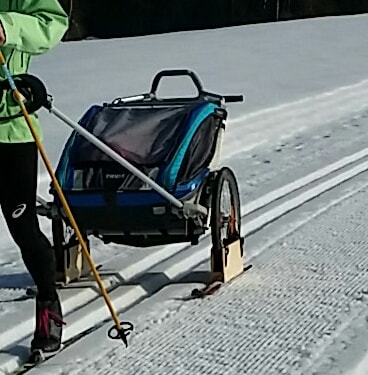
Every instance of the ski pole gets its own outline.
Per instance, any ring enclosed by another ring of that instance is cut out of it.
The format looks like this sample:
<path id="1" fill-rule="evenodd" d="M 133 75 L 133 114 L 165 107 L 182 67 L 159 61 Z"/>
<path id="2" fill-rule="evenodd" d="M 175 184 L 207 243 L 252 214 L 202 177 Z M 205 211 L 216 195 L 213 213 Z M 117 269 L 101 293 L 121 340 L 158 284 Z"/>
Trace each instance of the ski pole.
<path id="1" fill-rule="evenodd" d="M 63 207 L 79 241 L 83 252 L 87 259 L 96 281 L 98 284 L 104 299 L 115 323 L 115 325 L 109 330 L 108 335 L 111 339 L 122 339 L 127 348 L 128 345 L 127 337 L 133 329 L 132 323 L 128 322 L 120 322 L 114 309 L 111 301 L 105 288 L 100 276 L 88 251 L 87 246 L 67 202 L 42 144 L 38 136 L 31 118 L 24 103 L 24 98 L 17 88 L 12 75 L 9 70 L 4 55 L 0 49 L 0 62 L 3 71 L 13 93 L 15 99 L 19 104 L 23 115 L 31 132 L 42 158 L 50 176 Z M 122 328 L 124 324 L 126 328 Z"/>

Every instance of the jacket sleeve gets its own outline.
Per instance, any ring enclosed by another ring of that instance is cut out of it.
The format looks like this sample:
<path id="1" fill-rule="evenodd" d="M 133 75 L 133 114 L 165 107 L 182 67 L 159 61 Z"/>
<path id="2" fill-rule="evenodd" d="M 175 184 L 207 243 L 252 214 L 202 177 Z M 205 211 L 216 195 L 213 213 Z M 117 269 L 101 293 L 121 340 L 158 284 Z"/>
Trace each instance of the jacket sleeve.
<path id="1" fill-rule="evenodd" d="M 56 46 L 61 40 L 68 27 L 69 21 L 67 15 L 57 0 L 22 0 L 22 4 L 19 11 L 0 12 L 0 19 L 5 35 L 5 41 L 4 46 L 34 55 L 41 54 Z"/>

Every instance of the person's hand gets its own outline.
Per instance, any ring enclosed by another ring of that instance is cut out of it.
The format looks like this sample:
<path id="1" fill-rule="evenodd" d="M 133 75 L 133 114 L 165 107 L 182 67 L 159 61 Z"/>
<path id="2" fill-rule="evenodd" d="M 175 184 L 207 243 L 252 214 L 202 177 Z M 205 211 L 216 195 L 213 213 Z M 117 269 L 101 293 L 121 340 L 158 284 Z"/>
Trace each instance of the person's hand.
<path id="1" fill-rule="evenodd" d="M 5 33 L 3 28 L 0 22 L 0 46 L 2 46 L 5 42 Z"/>

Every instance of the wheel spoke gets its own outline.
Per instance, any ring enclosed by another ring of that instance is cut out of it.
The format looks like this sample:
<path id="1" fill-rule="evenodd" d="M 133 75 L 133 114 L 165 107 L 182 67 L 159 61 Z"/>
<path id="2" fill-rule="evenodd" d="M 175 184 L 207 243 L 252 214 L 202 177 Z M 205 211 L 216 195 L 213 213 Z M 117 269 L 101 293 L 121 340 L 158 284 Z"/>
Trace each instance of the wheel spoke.
<path id="1" fill-rule="evenodd" d="M 215 268 L 217 271 L 221 271 L 223 267 L 222 262 L 222 248 L 238 236 L 240 235 L 240 201 L 238 188 L 235 176 L 229 168 L 223 167 L 217 174 L 214 183 L 214 188 L 212 194 L 212 204 L 211 227 L 214 256 Z"/>

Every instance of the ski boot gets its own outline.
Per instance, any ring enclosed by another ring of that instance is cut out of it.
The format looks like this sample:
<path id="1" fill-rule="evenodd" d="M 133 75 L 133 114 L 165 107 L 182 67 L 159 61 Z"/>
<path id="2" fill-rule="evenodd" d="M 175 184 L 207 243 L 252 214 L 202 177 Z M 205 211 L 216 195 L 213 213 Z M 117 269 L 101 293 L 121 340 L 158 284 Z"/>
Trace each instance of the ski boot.
<path id="1" fill-rule="evenodd" d="M 34 337 L 31 343 L 31 353 L 37 352 L 42 353 L 46 356 L 54 354 L 61 349 L 62 327 L 66 323 L 62 321 L 62 311 L 60 301 L 58 297 L 53 301 L 42 301 L 37 298 L 36 301 L 36 328 L 34 333 Z"/>

